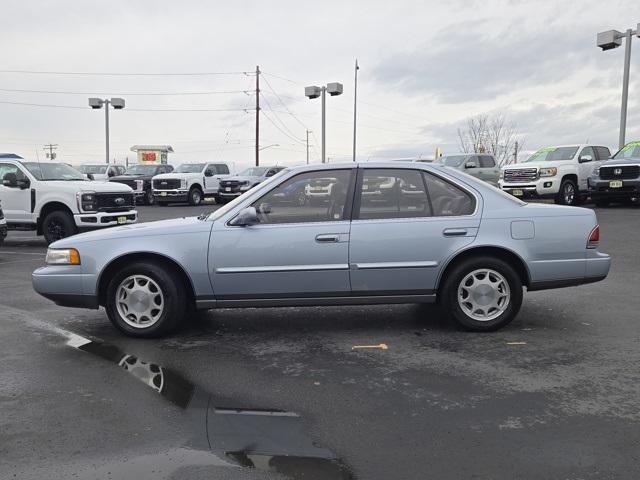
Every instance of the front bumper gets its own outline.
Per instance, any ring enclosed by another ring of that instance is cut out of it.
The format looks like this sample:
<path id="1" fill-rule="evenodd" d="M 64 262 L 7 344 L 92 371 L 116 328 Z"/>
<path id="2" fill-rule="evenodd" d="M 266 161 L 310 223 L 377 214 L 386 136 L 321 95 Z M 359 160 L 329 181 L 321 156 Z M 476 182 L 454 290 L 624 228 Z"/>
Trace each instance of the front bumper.
<path id="1" fill-rule="evenodd" d="M 84 294 L 89 290 L 88 286 L 91 282 L 90 276 L 81 273 L 81 266 L 46 266 L 37 269 L 32 274 L 32 284 L 35 291 L 46 298 L 51 300 L 58 305 L 68 307 L 98 309 L 98 301 L 96 294 Z"/>
<path id="2" fill-rule="evenodd" d="M 589 193 L 592 198 L 623 199 L 635 198 L 640 197 L 640 178 L 634 179 L 621 179 L 622 186 L 618 187 L 611 187 L 611 182 L 615 182 L 615 180 L 604 180 L 597 177 L 591 177 L 588 179 Z"/>
<path id="3" fill-rule="evenodd" d="M 556 196 L 559 191 L 560 181 L 557 177 L 543 177 L 535 181 L 518 183 L 506 182 L 503 179 L 499 180 L 499 188 L 506 192 L 518 197 L 525 198 L 552 198 Z"/>
<path id="4" fill-rule="evenodd" d="M 180 202 L 184 202 L 188 201 L 188 196 L 189 190 L 176 189 L 174 190 L 153 190 L 154 199 L 161 202 L 164 201 Z"/>
<path id="5" fill-rule="evenodd" d="M 99 228 L 136 223 L 137 219 L 137 210 L 128 210 L 121 212 L 104 212 L 88 213 L 74 214 L 74 219 L 77 227 L 81 229 L 86 228 Z"/>

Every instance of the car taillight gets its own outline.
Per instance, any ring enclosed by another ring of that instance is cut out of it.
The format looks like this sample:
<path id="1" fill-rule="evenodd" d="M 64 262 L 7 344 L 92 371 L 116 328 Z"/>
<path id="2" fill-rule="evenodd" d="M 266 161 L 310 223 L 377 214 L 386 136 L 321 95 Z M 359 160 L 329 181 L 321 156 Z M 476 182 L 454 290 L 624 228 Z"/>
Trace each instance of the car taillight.
<path id="1" fill-rule="evenodd" d="M 600 237 L 600 229 L 599 225 L 596 225 L 592 230 L 589 235 L 587 243 L 587 248 L 590 249 L 594 249 L 598 247 L 598 245 Z"/>

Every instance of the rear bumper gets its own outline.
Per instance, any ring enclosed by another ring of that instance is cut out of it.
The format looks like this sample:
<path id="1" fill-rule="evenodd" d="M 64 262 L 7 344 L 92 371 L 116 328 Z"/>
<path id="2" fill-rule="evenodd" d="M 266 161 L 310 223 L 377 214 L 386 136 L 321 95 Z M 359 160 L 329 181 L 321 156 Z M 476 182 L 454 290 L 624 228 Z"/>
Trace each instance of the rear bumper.
<path id="1" fill-rule="evenodd" d="M 606 278 L 609 272 L 611 264 L 611 259 L 609 255 L 592 250 L 588 252 L 589 257 L 583 260 L 568 263 L 562 262 L 546 262 L 545 269 L 548 273 L 554 270 L 558 272 L 564 272 L 571 271 L 573 274 L 564 278 L 551 278 L 555 275 L 548 275 L 542 276 L 543 280 L 532 280 L 527 290 L 532 291 L 568 287 L 597 282 Z"/>
<path id="2" fill-rule="evenodd" d="M 79 269 L 74 267 L 58 267 L 48 266 L 39 268 L 32 273 L 32 284 L 35 291 L 44 297 L 49 299 L 58 305 L 67 307 L 97 309 L 99 307 L 97 295 L 93 294 L 88 295 L 84 294 L 86 283 L 87 285 L 88 276 L 78 272 Z M 71 272 L 65 273 L 66 270 L 71 270 Z"/>

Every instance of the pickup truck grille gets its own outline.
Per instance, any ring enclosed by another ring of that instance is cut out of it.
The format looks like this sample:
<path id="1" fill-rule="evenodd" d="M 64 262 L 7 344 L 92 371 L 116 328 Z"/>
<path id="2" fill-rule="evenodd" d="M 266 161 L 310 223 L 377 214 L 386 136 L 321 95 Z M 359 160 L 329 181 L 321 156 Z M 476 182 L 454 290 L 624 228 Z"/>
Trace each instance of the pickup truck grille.
<path id="1" fill-rule="evenodd" d="M 111 180 L 112 182 L 124 184 L 130 187 L 134 190 L 137 190 L 137 184 L 136 180 Z"/>
<path id="2" fill-rule="evenodd" d="M 516 183 L 527 182 L 533 181 L 538 179 L 538 173 L 536 168 L 524 168 L 522 169 L 506 169 L 504 173 L 504 182 Z"/>
<path id="3" fill-rule="evenodd" d="M 96 196 L 98 211 L 105 212 L 118 212 L 127 211 L 133 208 L 135 204 L 134 195 L 131 193 L 96 193 Z"/>
<path id="4" fill-rule="evenodd" d="M 640 166 L 636 165 L 630 165 L 626 166 L 608 166 L 600 168 L 600 178 L 609 180 L 610 179 L 634 179 L 640 177 Z"/>
<path id="5" fill-rule="evenodd" d="M 241 182 L 237 180 L 224 180 L 220 181 L 220 190 L 223 192 L 232 193 L 236 193 L 240 191 L 240 186 Z"/>
<path id="6" fill-rule="evenodd" d="M 181 180 L 179 179 L 153 179 L 153 190 L 165 190 L 178 189 L 180 188 Z"/>

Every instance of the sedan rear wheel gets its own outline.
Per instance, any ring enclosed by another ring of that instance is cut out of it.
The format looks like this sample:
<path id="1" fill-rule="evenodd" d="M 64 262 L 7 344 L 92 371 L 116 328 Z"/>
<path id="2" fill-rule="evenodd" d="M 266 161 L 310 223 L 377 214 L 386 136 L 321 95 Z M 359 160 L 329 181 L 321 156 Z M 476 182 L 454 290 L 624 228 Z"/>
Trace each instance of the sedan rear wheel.
<path id="1" fill-rule="evenodd" d="M 136 262 L 120 270 L 110 281 L 107 288 L 106 305 L 107 314 L 114 325 L 127 335 L 135 337 L 153 337 L 161 335 L 175 329 L 182 319 L 186 304 L 186 296 L 183 286 L 175 280 L 176 276 L 174 272 L 162 265 L 149 262 Z"/>
<path id="2" fill-rule="evenodd" d="M 445 279 L 442 291 L 444 307 L 451 312 L 455 321 L 465 329 L 475 331 L 491 331 L 496 330 L 506 325 L 513 320 L 519 311 L 522 301 L 522 283 L 518 275 L 509 264 L 499 259 L 491 257 L 477 257 L 464 260 L 454 267 Z"/>

